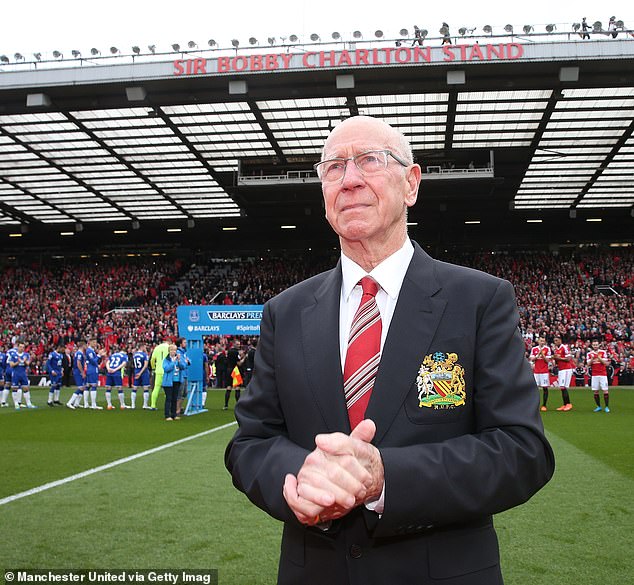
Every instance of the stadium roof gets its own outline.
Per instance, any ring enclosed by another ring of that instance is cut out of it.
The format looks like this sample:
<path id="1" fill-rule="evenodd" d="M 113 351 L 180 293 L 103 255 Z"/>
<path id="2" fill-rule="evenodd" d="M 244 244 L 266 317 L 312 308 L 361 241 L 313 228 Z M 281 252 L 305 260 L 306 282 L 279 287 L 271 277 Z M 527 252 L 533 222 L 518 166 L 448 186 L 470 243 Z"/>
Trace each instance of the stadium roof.
<path id="1" fill-rule="evenodd" d="M 441 245 L 519 245 L 536 242 L 634 241 L 634 36 L 613 39 L 542 42 L 494 37 L 442 46 L 396 46 L 382 42 L 185 52 L 176 55 L 121 57 L 56 63 L 6 64 L 0 70 L 0 237 L 22 234 L 21 245 L 61 245 L 63 231 L 90 241 L 112 239 L 114 229 L 131 242 L 176 238 L 190 244 L 222 248 L 283 245 L 314 246 L 335 241 L 323 217 L 319 183 L 312 169 L 328 131 L 341 120 L 356 114 L 378 116 L 401 130 L 410 140 L 424 174 L 419 201 L 409 214 L 414 237 Z M 170 236 L 166 230 L 182 229 L 179 236 Z"/>

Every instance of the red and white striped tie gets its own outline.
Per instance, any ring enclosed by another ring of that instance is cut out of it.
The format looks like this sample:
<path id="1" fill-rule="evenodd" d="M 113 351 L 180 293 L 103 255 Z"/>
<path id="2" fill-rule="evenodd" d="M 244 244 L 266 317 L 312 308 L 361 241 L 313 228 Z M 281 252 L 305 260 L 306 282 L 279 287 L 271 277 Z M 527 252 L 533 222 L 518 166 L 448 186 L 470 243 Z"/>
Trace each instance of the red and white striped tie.
<path id="1" fill-rule="evenodd" d="M 380 360 L 380 346 L 382 326 L 380 313 L 375 298 L 379 288 L 377 282 L 370 277 L 364 277 L 360 282 L 363 292 L 360 304 L 354 316 L 351 326 L 344 368 L 344 389 L 351 429 L 353 429 L 363 420 L 373 387 Z"/>

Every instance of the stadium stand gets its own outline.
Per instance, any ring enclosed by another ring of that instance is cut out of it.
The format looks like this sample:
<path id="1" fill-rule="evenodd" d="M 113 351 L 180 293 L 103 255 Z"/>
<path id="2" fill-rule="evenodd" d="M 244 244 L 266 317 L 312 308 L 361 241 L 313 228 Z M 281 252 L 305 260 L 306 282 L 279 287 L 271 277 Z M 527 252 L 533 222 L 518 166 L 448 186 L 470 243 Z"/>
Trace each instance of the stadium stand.
<path id="1" fill-rule="evenodd" d="M 33 357 L 31 369 L 33 374 L 41 374 L 46 354 L 58 343 L 74 345 L 79 339 L 95 336 L 106 349 L 113 344 L 132 349 L 137 342 L 144 341 L 151 345 L 159 335 L 177 336 L 176 307 L 180 304 L 261 304 L 291 285 L 335 265 L 336 252 L 309 255 L 282 255 L 228 259 L 216 258 L 194 263 L 182 259 L 164 258 L 111 258 L 105 261 L 75 259 L 59 265 L 6 267 L 1 271 L 5 286 L 0 294 L 0 329 L 5 348 L 18 339 L 24 340 Z M 545 252 L 519 254 L 503 253 L 464 254 L 445 258 L 508 279 L 515 285 L 521 319 L 521 327 L 528 348 L 540 333 L 551 343 L 556 334 L 577 347 L 577 358 L 582 358 L 590 339 L 598 338 L 605 342 L 618 368 L 627 377 L 633 369 L 632 337 L 634 326 L 634 249 L 593 250 L 557 255 Z M 213 338 L 210 347 L 219 341 Z"/>

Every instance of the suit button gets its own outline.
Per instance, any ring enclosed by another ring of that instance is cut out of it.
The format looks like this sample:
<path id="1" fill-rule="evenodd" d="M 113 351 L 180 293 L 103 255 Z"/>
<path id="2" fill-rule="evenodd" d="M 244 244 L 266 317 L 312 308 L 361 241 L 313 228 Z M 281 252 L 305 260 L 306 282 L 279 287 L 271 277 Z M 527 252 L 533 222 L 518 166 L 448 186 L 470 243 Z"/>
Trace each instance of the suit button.
<path id="1" fill-rule="evenodd" d="M 363 553 L 362 548 L 361 546 L 357 544 L 353 544 L 350 548 L 350 554 L 351 558 L 356 559 L 357 559 L 361 558 Z"/>

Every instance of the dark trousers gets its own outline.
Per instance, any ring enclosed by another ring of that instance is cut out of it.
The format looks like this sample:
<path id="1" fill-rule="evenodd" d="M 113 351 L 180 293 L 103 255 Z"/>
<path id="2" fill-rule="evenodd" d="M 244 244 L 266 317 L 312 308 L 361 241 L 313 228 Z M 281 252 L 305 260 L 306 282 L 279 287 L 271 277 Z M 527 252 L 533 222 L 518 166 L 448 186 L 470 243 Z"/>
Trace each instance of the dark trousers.
<path id="1" fill-rule="evenodd" d="M 180 382 L 174 382 L 172 387 L 168 387 L 164 386 L 163 388 L 166 396 L 164 413 L 165 411 L 165 418 L 175 418 L 176 414 L 176 406 L 178 393 L 180 385 Z"/>

